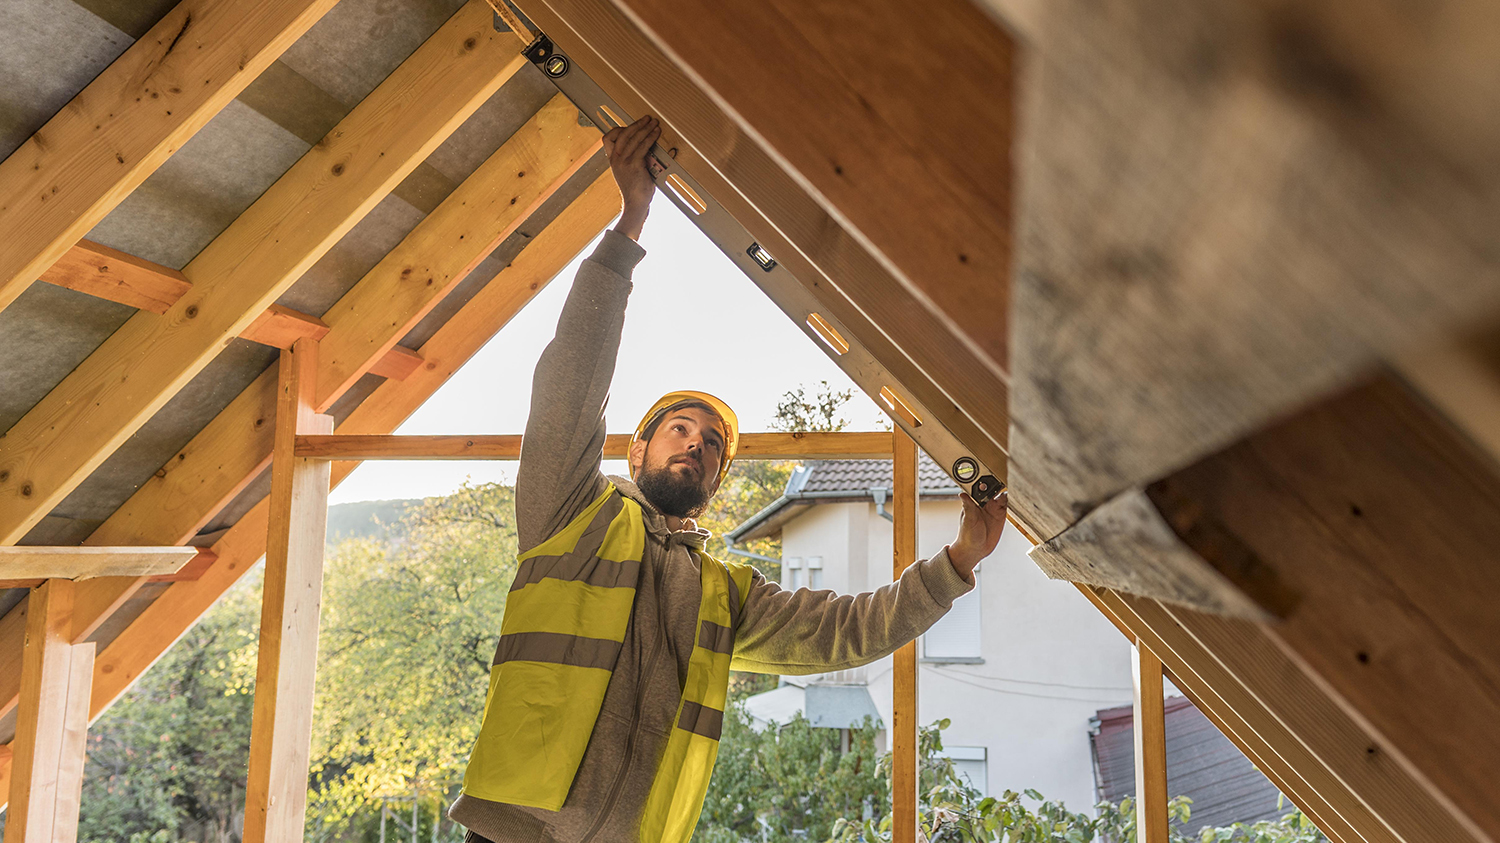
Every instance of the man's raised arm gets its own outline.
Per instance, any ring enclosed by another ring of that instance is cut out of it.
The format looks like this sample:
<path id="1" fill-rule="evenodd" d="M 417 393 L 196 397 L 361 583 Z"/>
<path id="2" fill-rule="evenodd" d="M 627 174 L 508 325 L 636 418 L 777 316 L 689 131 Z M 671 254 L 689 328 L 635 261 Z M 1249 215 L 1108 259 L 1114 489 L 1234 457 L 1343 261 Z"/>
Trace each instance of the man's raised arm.
<path id="1" fill-rule="evenodd" d="M 643 159 L 661 132 L 655 121 L 647 117 L 627 128 L 605 134 L 604 149 L 623 197 L 621 219 L 580 267 L 562 311 L 554 337 L 540 357 L 534 376 L 530 409 L 516 481 L 516 508 L 519 549 L 529 550 L 562 528 L 604 490 L 606 482 L 599 467 L 606 434 L 603 413 L 615 367 L 633 270 L 645 253 L 634 240 L 640 235 L 655 187 Z"/>

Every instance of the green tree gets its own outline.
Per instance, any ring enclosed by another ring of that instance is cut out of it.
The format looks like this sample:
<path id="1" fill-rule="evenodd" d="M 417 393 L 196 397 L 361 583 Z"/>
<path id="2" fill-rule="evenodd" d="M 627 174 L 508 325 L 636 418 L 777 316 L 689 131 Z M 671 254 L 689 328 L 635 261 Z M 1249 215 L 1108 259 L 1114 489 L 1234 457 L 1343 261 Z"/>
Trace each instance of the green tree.
<path id="1" fill-rule="evenodd" d="M 261 574 L 257 570 L 229 591 L 217 605 L 148 671 L 128 694 L 90 727 L 78 840 L 93 843 L 189 839 L 227 842 L 236 839 L 243 805 L 253 701 L 261 591 Z"/>
<path id="2" fill-rule="evenodd" d="M 314 782 L 309 814 L 309 837 L 323 838 L 378 823 L 380 796 L 408 796 L 417 788 L 434 804 L 418 813 L 431 815 L 459 780 L 482 718 L 496 636 L 516 566 L 513 490 L 489 484 L 465 487 L 451 496 L 428 499 L 408 512 L 399 541 L 385 545 L 361 538 L 340 543 L 327 560 L 314 737 Z"/>

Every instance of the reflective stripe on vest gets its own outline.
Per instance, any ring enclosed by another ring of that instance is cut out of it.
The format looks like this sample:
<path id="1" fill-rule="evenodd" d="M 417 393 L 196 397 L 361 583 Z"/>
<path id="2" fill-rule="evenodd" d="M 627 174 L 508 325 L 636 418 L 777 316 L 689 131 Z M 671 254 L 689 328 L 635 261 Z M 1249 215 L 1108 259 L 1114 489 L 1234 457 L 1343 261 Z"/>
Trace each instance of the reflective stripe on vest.
<path id="1" fill-rule="evenodd" d="M 560 532 L 522 556 L 507 603 L 483 721 L 464 779 L 464 793 L 478 798 L 557 811 L 562 808 L 598 717 L 607 685 L 621 648 L 634 599 L 646 537 L 641 506 L 610 487 Z M 686 687 L 642 817 L 642 840 L 687 843 L 696 824 L 711 775 L 721 730 L 736 626 L 754 573 L 748 565 L 726 565 L 700 552 L 702 594 L 698 614 L 698 635 L 690 657 Z"/>

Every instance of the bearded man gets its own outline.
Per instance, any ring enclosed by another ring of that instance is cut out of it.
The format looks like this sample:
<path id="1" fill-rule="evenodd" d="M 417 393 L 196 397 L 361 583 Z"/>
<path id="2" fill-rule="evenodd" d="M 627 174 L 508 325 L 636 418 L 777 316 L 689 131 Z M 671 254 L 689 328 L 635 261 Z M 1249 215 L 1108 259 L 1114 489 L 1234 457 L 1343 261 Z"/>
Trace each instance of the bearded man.
<path id="1" fill-rule="evenodd" d="M 637 243 L 656 188 L 644 160 L 661 132 L 649 116 L 604 136 L 604 147 L 623 198 L 622 216 L 578 272 L 552 340 L 538 362 L 516 485 L 516 522 L 521 561 L 505 610 L 483 722 L 467 768 L 463 791 L 449 815 L 468 829 L 468 843 L 687 843 L 698 820 L 716 755 L 730 669 L 783 675 L 820 673 L 856 667 L 886 656 L 932 626 L 973 583 L 973 569 L 997 545 L 1005 520 L 1004 496 L 980 508 L 967 496 L 957 539 L 931 558 L 910 566 L 898 582 L 859 596 L 780 587 L 746 564 L 720 562 L 703 551 L 709 535 L 693 523 L 722 483 L 738 445 L 738 424 L 728 405 L 703 392 L 664 395 L 641 420 L 628 451 L 631 479 L 603 475 L 604 409 L 614 369 L 633 269 L 645 254 Z"/>

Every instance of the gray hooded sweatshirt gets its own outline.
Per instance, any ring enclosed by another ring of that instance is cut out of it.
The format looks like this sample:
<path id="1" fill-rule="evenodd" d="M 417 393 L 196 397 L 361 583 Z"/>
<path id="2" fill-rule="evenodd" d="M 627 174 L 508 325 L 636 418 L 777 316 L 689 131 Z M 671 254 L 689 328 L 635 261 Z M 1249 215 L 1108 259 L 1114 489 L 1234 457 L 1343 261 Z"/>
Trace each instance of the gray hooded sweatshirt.
<path id="1" fill-rule="evenodd" d="M 594 730 L 563 808 L 556 812 L 460 796 L 449 815 L 474 833 L 499 843 L 637 843 L 639 822 L 681 695 L 696 634 L 700 589 L 700 564 L 690 549 L 702 549 L 707 532 L 669 529 L 664 518 L 629 479 L 603 476 L 600 466 L 606 432 L 603 414 L 614 370 L 634 266 L 644 257 L 644 250 L 630 238 L 610 230 L 590 258 L 583 262 L 560 317 L 557 332 L 538 362 L 516 484 L 516 520 L 520 550 L 533 548 L 567 525 L 612 483 L 642 506 L 648 534 L 631 619 Z M 950 608 L 953 600 L 973 587 L 954 570 L 945 550 L 908 568 L 898 582 L 860 595 L 840 595 L 828 590 L 785 590 L 756 572 L 737 628 L 733 669 L 783 675 L 813 674 L 856 667 L 880 659 L 925 631 Z"/>

